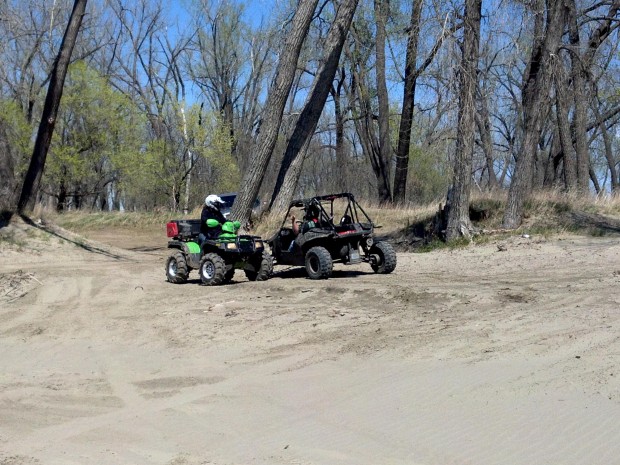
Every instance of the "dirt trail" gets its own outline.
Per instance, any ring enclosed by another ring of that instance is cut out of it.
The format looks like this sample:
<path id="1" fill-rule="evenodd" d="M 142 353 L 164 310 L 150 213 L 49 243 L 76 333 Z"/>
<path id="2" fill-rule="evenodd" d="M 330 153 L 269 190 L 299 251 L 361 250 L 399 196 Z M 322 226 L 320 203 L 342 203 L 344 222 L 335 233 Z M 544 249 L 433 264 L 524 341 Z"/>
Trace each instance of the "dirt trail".
<path id="1" fill-rule="evenodd" d="M 332 280 L 308 281 L 302 270 L 281 268 L 268 282 L 249 282 L 239 271 L 231 284 L 212 288 L 201 286 L 195 274 L 187 285 L 167 284 L 164 277 L 165 243 L 139 246 L 129 238 L 97 236 L 98 243 L 61 232 L 50 235 L 20 224 L 0 231 L 12 235 L 14 244 L 0 247 L 0 464 L 361 464 L 620 464 L 620 293 L 620 244 L 617 238 L 516 238 L 499 243 L 425 254 L 399 254 L 397 270 L 391 275 L 374 275 L 368 266 L 336 266 Z M 17 250 L 20 237 L 29 247 Z M 129 250 L 116 247 L 124 242 Z"/>

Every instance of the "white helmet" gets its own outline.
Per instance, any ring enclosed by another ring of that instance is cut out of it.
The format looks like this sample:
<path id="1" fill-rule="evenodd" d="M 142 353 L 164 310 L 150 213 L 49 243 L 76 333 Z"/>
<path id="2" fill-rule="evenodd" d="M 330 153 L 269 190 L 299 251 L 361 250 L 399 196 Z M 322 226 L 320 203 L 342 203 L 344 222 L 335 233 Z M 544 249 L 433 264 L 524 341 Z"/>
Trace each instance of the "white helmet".
<path id="1" fill-rule="evenodd" d="M 225 203 L 219 196 L 212 194 L 208 195 L 205 199 L 205 205 L 208 207 L 219 210 L 221 207 L 225 205 Z"/>

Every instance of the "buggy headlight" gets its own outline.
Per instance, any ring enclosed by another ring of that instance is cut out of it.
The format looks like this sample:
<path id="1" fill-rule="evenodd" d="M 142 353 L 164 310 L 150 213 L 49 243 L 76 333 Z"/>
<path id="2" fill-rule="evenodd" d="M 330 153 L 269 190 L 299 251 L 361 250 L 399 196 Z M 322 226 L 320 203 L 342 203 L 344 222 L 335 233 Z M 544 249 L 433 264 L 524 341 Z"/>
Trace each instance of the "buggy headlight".
<path id="1" fill-rule="evenodd" d="M 264 248 L 264 245 L 262 241 L 255 241 L 255 248 Z"/>
<path id="2" fill-rule="evenodd" d="M 371 247 L 372 246 L 374 242 L 372 237 L 369 237 L 366 239 L 366 243 L 367 247 Z"/>
<path id="3" fill-rule="evenodd" d="M 236 250 L 237 248 L 237 247 L 236 243 L 227 243 L 226 245 L 226 249 Z"/>

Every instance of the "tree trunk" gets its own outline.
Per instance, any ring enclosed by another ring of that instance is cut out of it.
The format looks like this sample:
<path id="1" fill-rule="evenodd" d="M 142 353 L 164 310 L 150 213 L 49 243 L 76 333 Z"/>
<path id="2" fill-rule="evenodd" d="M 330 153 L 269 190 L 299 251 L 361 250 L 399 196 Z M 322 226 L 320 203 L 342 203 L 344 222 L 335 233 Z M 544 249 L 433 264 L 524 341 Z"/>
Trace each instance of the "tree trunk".
<path id="1" fill-rule="evenodd" d="M 342 110 L 342 99 L 341 95 L 345 77 L 344 68 L 341 68 L 341 75 L 336 86 L 331 88 L 331 92 L 334 103 L 335 133 L 335 154 L 337 169 L 337 184 L 340 191 L 346 193 L 349 189 L 349 173 L 346 152 L 345 154 L 344 133 L 345 124 L 344 121 L 344 114 Z"/>
<path id="2" fill-rule="evenodd" d="M 565 188 L 568 192 L 576 189 L 578 185 L 577 170 L 577 161 L 572 141 L 569 118 L 569 106 L 568 97 L 565 90 L 567 82 L 564 76 L 562 63 L 558 60 L 554 60 L 554 75 L 556 99 L 557 132 L 563 155 Z"/>
<path id="3" fill-rule="evenodd" d="M 471 226 L 469 218 L 469 209 L 470 189 L 472 176 L 473 154 L 475 139 L 475 97 L 477 85 L 477 72 L 479 52 L 481 13 L 482 0 L 465 0 L 463 52 L 460 74 L 459 112 L 453 182 L 449 198 L 449 206 L 446 231 L 446 240 L 450 241 L 463 236 L 468 237 Z"/>
<path id="4" fill-rule="evenodd" d="M 387 0 L 374 0 L 374 4 L 376 23 L 376 77 L 378 108 L 378 127 L 379 131 L 378 146 L 378 156 L 384 168 L 384 174 L 388 180 L 386 187 L 386 192 L 381 200 L 391 202 L 392 196 L 389 181 L 391 178 L 390 162 L 392 153 L 389 128 L 389 103 L 386 79 L 386 59 L 385 55 L 386 41 L 386 26 L 388 14 L 388 5 Z"/>
<path id="5" fill-rule="evenodd" d="M 286 212 L 295 194 L 295 190 L 302 172 L 304 162 L 307 156 L 311 138 L 308 138 L 303 146 L 299 148 L 299 151 L 291 161 L 284 178 L 279 193 L 273 202 L 270 211 L 280 213 Z"/>
<path id="6" fill-rule="evenodd" d="M 253 203 L 256 199 L 277 139 L 283 112 L 295 74 L 301 47 L 306 37 L 318 0 L 300 0 L 292 21 L 291 29 L 283 45 L 273 83 L 269 91 L 259 135 L 255 145 L 256 149 L 241 184 L 241 188 L 232 208 L 231 217 L 245 223 L 249 219 Z"/>
<path id="7" fill-rule="evenodd" d="M 406 198 L 406 189 L 408 173 L 409 157 L 409 153 L 411 141 L 411 134 L 415 101 L 415 93 L 418 74 L 416 70 L 421 13 L 423 4 L 422 0 L 414 0 L 410 22 L 409 29 L 406 53 L 406 61 L 404 79 L 404 90 L 399 131 L 399 136 L 396 154 L 396 161 L 393 192 L 394 194 L 394 202 L 399 203 L 403 203 Z"/>
<path id="8" fill-rule="evenodd" d="M 498 182 L 494 166 L 493 147 L 493 143 L 491 131 L 491 125 L 490 116 L 488 108 L 488 104 L 486 97 L 480 88 L 478 95 L 480 106 L 480 111 L 475 114 L 476 122 L 480 136 L 482 149 L 483 150 L 486 162 L 486 170 L 488 174 L 488 181 L 487 185 L 488 189 L 492 190 L 498 188 Z"/>
<path id="9" fill-rule="evenodd" d="M 353 89 L 351 91 L 351 101 L 357 102 L 358 108 L 351 106 L 353 114 L 353 120 L 357 134 L 359 138 L 363 153 L 368 156 L 373 172 L 377 181 L 378 200 L 382 203 L 391 201 L 390 186 L 390 182 L 384 160 L 380 157 L 379 143 L 377 139 L 374 127 L 372 107 L 368 88 L 362 78 L 361 73 L 362 69 L 357 69 L 354 61 L 352 60 Z"/>
<path id="10" fill-rule="evenodd" d="M 569 39 L 571 47 L 570 54 L 572 84 L 574 103 L 574 112 L 572 128 L 574 133 L 575 149 L 577 169 L 577 187 L 580 192 L 587 193 L 589 186 L 589 176 L 590 162 L 588 150 L 586 125 L 587 115 L 587 97 L 585 88 L 586 78 L 582 62 L 579 31 L 577 21 L 577 13 L 575 0 L 565 0 L 566 20 L 568 25 Z"/>
<path id="11" fill-rule="evenodd" d="M 54 129 L 59 106 L 63 91 L 64 83 L 73 50 L 85 11 L 87 0 L 75 0 L 73 9 L 57 56 L 52 69 L 49 85 L 33 152 L 28 170 L 26 174 L 18 205 L 18 212 L 23 213 L 28 209 L 32 209 L 38 191 Z"/>
<path id="12" fill-rule="evenodd" d="M 549 94 L 551 78 L 550 65 L 550 56 L 556 54 L 563 30 L 564 21 L 561 0 L 546 0 L 547 18 L 547 28 L 542 39 L 536 34 L 531 56 L 524 77 L 522 96 L 522 103 L 524 119 L 524 133 L 521 151 L 517 159 L 508 195 L 506 208 L 503 219 L 503 228 L 512 229 L 516 228 L 521 224 L 525 200 L 530 193 L 532 178 L 532 165 L 535 158 L 545 110 L 550 104 Z M 537 10 L 536 15 L 537 31 L 542 34 L 542 24 L 545 13 L 541 4 Z"/>
<path id="13" fill-rule="evenodd" d="M 602 120 L 600 121 L 599 126 L 603 140 L 605 157 L 611 177 L 611 191 L 615 193 L 620 186 L 617 169 L 612 147 L 612 142 L 608 132 L 606 122 Z M 593 105 L 594 112 L 597 120 L 600 120 L 600 111 L 597 105 L 598 102 L 594 102 Z M 599 95 L 595 86 L 595 95 Z"/>
<path id="14" fill-rule="evenodd" d="M 188 136 L 186 114 L 185 116 L 184 102 L 181 106 L 180 111 L 182 116 L 183 132 L 183 137 L 187 158 L 186 169 L 187 175 L 185 181 L 185 190 L 183 198 L 183 213 L 187 215 L 189 211 L 189 203 L 191 188 L 192 173 L 194 165 L 194 156 L 191 150 L 189 137 Z"/>
<path id="15" fill-rule="evenodd" d="M 289 173 L 289 169 L 301 152 L 305 153 L 316 127 L 335 77 L 344 43 L 359 0 L 343 0 L 339 7 L 325 42 L 325 55 L 315 77 L 310 93 L 288 142 L 270 203 L 270 208 L 279 211 L 287 209 L 292 198 L 300 175 L 303 162 L 298 163 L 298 170 Z M 285 184 L 288 189 L 281 189 Z"/>

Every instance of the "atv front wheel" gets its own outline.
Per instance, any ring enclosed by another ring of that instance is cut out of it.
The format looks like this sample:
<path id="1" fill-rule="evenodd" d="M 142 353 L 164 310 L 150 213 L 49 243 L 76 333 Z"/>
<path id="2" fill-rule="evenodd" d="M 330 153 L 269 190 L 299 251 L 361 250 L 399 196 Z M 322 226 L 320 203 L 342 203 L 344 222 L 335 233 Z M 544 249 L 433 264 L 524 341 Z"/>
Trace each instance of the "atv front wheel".
<path id="1" fill-rule="evenodd" d="M 166 276 L 168 281 L 175 284 L 182 284 L 186 282 L 188 278 L 189 274 L 189 269 L 186 260 L 185 256 L 179 250 L 170 255 L 166 262 Z"/>
<path id="2" fill-rule="evenodd" d="M 375 273 L 386 274 L 390 273 L 395 269 L 397 261 L 396 254 L 391 244 L 384 242 L 377 242 L 370 248 L 370 264 Z"/>
<path id="3" fill-rule="evenodd" d="M 332 275 L 333 264 L 331 256 L 328 250 L 321 246 L 314 246 L 305 254 L 305 268 L 310 279 L 327 279 Z"/>
<path id="4" fill-rule="evenodd" d="M 250 270 L 246 269 L 245 274 L 249 281 L 266 281 L 272 275 L 273 271 L 273 259 L 271 255 L 266 251 L 264 251 L 261 256 L 259 262 L 258 258 L 253 264 L 254 270 Z"/>
<path id="5" fill-rule="evenodd" d="M 224 281 L 226 273 L 226 266 L 223 258 L 215 253 L 207 253 L 201 260 L 199 270 L 200 277 L 203 284 L 208 286 L 219 285 Z"/>

